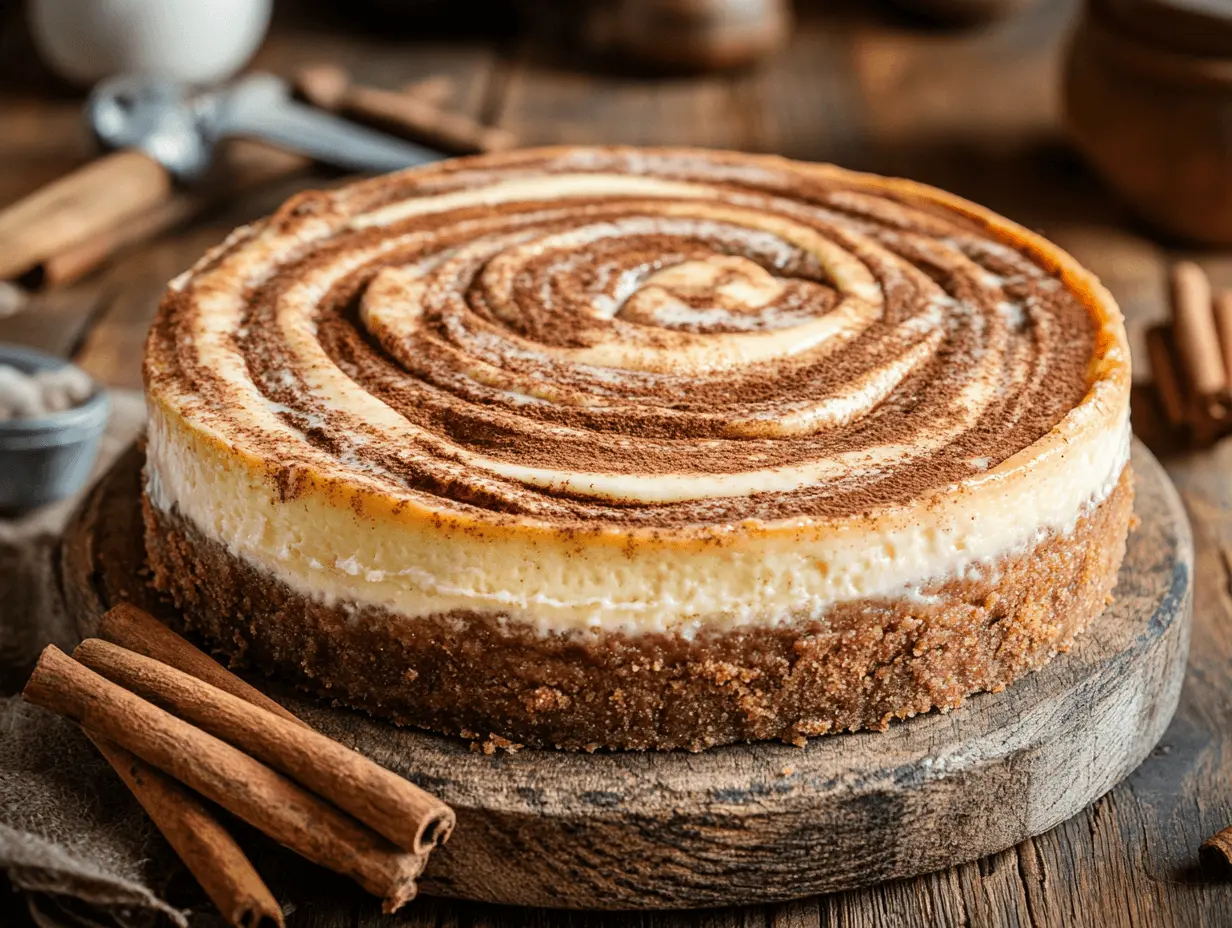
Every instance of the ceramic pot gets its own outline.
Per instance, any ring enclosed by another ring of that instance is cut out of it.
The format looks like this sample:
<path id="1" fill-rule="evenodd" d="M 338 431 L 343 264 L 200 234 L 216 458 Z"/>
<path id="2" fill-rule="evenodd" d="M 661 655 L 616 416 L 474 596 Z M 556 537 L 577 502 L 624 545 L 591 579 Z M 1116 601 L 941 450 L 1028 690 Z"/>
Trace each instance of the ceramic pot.
<path id="1" fill-rule="evenodd" d="M 67 81 L 84 86 L 118 73 L 159 74 L 192 83 L 216 83 L 232 75 L 246 63 L 264 38 L 271 11 L 271 0 L 28 0 L 28 16 L 35 45 L 48 65 Z"/>
<path id="2" fill-rule="evenodd" d="M 1161 230 L 1186 240 L 1232 246 L 1232 135 L 1226 128 L 1232 124 L 1232 57 L 1189 54 L 1128 35 L 1089 15 L 1077 30 L 1069 50 L 1064 85 L 1065 117 L 1070 137 L 1106 182 L 1132 209 Z"/>

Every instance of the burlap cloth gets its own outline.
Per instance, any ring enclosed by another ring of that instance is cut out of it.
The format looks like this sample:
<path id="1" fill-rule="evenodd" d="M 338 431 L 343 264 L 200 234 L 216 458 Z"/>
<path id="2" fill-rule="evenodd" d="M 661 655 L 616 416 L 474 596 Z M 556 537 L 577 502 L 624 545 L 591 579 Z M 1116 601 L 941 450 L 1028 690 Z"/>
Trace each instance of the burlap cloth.
<path id="1" fill-rule="evenodd" d="M 75 726 L 42 709 L 24 704 L 18 694 L 41 650 L 48 642 L 70 651 L 80 638 L 59 590 L 57 563 L 59 537 L 85 492 L 79 496 L 21 517 L 0 518 L 0 868 L 25 899 L 5 901 L 25 905 L 37 926 L 114 926 L 140 928 L 162 925 L 201 928 L 222 925 L 199 889 L 116 775 Z M 303 900 L 302 887 L 309 884 L 344 906 L 358 897 L 348 882 L 303 863 L 237 822 L 230 823 L 278 898 Z M 140 393 L 117 391 L 95 476 L 102 474 L 139 434 L 145 417 Z M 288 702 L 316 726 L 339 738 L 337 714 L 289 697 Z M 364 724 L 347 731 L 344 741 L 361 748 Z M 6 923 L 13 906 L 0 905 L 0 925 Z"/>

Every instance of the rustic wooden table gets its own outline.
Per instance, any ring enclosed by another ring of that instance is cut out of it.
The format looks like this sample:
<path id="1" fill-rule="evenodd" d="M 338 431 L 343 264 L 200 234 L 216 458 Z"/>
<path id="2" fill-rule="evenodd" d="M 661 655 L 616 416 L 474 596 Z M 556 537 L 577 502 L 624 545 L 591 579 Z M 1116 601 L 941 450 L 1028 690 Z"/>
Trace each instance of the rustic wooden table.
<path id="1" fill-rule="evenodd" d="M 896 19 L 866 0 L 805 4 L 792 46 L 762 70 L 732 75 L 654 80 L 585 73 L 523 40 L 427 40 L 356 32 L 323 10 L 283 16 L 260 55 L 258 66 L 289 75 L 298 65 L 327 58 L 346 64 L 362 79 L 391 87 L 428 74 L 447 74 L 457 82 L 460 107 L 515 131 L 526 144 L 597 142 L 688 144 L 772 152 L 918 178 L 976 199 L 1050 236 L 1096 271 L 1119 299 L 1128 319 L 1135 358 L 1144 358 L 1142 331 L 1164 314 L 1165 266 L 1180 253 L 1143 230 L 1115 204 L 1062 141 L 1056 103 L 1064 41 L 1076 10 L 1072 0 L 1045 0 L 1015 19 L 969 33 L 927 32 Z M 638 925 L 809 928 L 825 925 L 1232 926 L 1232 880 L 1199 870 L 1197 850 L 1203 838 L 1232 822 L 1232 440 L 1210 451 L 1187 452 L 1162 430 L 1149 391 L 1135 390 L 1135 428 L 1162 457 L 1188 508 L 1196 540 L 1195 618 L 1188 678 L 1176 718 L 1156 751 L 1130 778 L 1081 814 L 1045 835 L 990 858 L 918 879 L 785 905 L 695 913 L 610 915 L 525 911 L 424 899 L 396 919 L 384 919 L 375 903 L 356 897 L 348 910 L 300 909 L 288 920 L 292 928 L 356 928 L 370 926 Z M 305 172 L 266 186 L 123 255 L 106 269 L 70 287 L 39 295 L 24 313 L 0 321 L 0 340 L 34 345 L 72 358 L 109 385 L 137 387 L 143 335 L 166 281 L 237 224 L 271 210 L 284 196 L 323 177 Z M 80 99 L 57 87 L 33 64 L 16 12 L 0 35 L 0 203 L 7 203 L 84 161 L 93 150 L 80 118 Z M 1185 253 L 1204 264 L 1218 285 L 1232 286 L 1232 253 Z"/>

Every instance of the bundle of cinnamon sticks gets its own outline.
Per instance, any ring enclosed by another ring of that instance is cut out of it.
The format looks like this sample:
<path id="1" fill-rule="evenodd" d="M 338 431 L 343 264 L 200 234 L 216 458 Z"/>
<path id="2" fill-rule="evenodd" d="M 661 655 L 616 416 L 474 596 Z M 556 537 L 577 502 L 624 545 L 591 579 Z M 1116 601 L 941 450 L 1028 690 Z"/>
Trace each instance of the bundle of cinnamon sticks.
<path id="1" fill-rule="evenodd" d="M 225 918 L 243 928 L 283 926 L 282 912 L 275 899 L 210 804 L 220 807 L 312 861 L 348 876 L 384 900 L 383 911 L 394 912 L 416 895 L 416 882 L 432 849 L 446 841 L 455 824 L 454 812 L 436 797 L 318 732 L 146 613 L 123 603 L 101 618 L 98 637 L 83 640 L 71 657 L 52 645 L 45 648 L 22 697 L 77 722 L 115 769 Z"/>
<path id="2" fill-rule="evenodd" d="M 1152 327 L 1146 334 L 1150 366 L 1163 411 L 1171 426 L 1188 430 L 1197 444 L 1207 445 L 1232 431 L 1232 290 L 1213 294 L 1209 279 L 1201 267 L 1185 260 L 1174 265 L 1171 271 L 1171 317 L 1169 323 Z"/>

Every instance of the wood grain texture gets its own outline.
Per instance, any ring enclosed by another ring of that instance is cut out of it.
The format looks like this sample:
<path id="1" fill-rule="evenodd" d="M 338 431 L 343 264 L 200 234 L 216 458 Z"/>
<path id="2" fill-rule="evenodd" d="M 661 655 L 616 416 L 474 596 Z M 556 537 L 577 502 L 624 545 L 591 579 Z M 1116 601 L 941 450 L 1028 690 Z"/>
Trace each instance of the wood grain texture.
<path id="1" fill-rule="evenodd" d="M 459 817 L 454 839 L 433 857 L 422 881 L 426 892 L 514 905 L 601 909 L 688 908 L 737 902 L 771 902 L 913 876 L 1004 850 L 1073 816 L 1135 768 L 1157 743 L 1176 708 L 1189 634 L 1192 547 L 1187 522 L 1175 493 L 1157 462 L 1140 445 L 1135 451 L 1139 528 L 1132 534 L 1113 603 L 1072 650 L 1000 694 L 981 694 L 956 711 L 919 717 L 881 732 L 816 738 L 804 749 L 769 742 L 703 751 L 580 753 L 529 750 L 487 757 L 458 740 L 392 726 L 353 712 L 298 699 L 292 709 L 307 722 L 418 783 L 453 806 Z M 87 633 L 91 621 L 141 569 L 140 548 L 126 541 L 115 549 L 81 543 L 103 528 L 126 540 L 141 533 L 134 474 L 141 457 L 129 454 L 101 485 L 65 537 L 63 583 Z"/>

